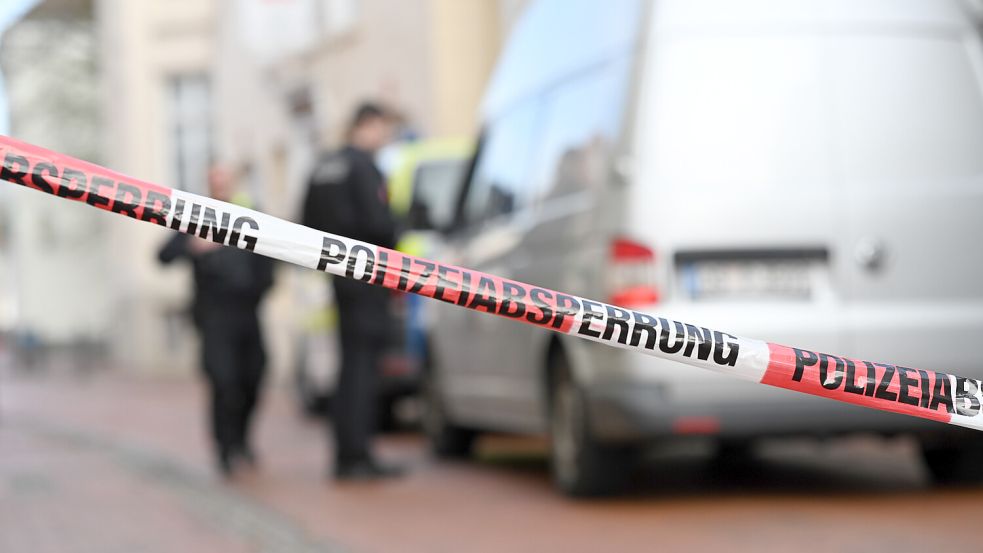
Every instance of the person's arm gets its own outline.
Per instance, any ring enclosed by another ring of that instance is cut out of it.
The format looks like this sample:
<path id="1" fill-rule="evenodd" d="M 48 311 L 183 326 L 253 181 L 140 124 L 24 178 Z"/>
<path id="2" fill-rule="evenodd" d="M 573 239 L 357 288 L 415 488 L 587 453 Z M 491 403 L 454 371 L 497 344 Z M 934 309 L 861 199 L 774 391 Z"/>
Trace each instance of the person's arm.
<path id="1" fill-rule="evenodd" d="M 158 253 L 158 261 L 163 264 L 168 264 L 182 257 L 189 255 L 188 244 L 189 237 L 184 234 L 175 234 L 172 238 L 168 240 Z"/>
<path id="2" fill-rule="evenodd" d="M 335 155 L 319 163 L 312 173 L 303 206 L 302 217 L 302 224 L 321 231 L 350 236 L 356 226 L 356 211 L 348 192 L 349 187 L 346 181 L 350 176 L 350 164 L 341 156 Z"/>
<path id="3" fill-rule="evenodd" d="M 274 270 L 275 264 L 273 260 L 267 257 L 256 254 L 251 255 L 252 268 L 254 275 L 254 290 L 258 298 L 262 297 L 272 286 L 274 282 Z"/>
<path id="4" fill-rule="evenodd" d="M 316 184 L 313 172 L 311 176 L 308 180 L 307 187 L 302 205 L 301 217 L 300 221 L 302 225 L 320 230 L 320 222 L 318 218 L 318 199 L 319 194 L 316 188 Z"/>
<path id="5" fill-rule="evenodd" d="M 378 176 L 373 167 L 363 163 L 355 163 L 352 168 L 352 183 L 351 189 L 356 208 L 355 212 L 362 218 L 358 225 L 359 233 L 355 238 L 388 248 L 395 248 L 396 236 L 396 221 L 385 199 L 379 195 L 387 193 L 384 186 L 376 187 Z"/>

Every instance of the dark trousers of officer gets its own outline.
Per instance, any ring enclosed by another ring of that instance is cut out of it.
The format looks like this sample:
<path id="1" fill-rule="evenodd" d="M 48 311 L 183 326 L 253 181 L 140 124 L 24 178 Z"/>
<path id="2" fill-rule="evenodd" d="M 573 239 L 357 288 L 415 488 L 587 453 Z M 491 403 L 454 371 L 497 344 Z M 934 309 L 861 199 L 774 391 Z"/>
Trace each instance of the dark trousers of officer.
<path id="1" fill-rule="evenodd" d="M 336 277 L 333 281 L 339 317 L 341 349 L 341 367 L 336 391 L 332 403 L 337 464 L 344 464 L 371 459 L 371 440 L 376 428 L 378 388 L 380 370 L 379 363 L 389 329 L 389 294 L 387 290 L 362 283 Z"/>
<path id="2" fill-rule="evenodd" d="M 226 454 L 233 450 L 247 447 L 251 419 L 257 403 L 260 387 L 265 370 L 266 359 L 259 322 L 255 313 L 242 310 L 217 310 L 198 317 L 202 343 L 203 367 L 210 386 L 211 398 L 211 419 L 213 436 L 219 451 Z"/>

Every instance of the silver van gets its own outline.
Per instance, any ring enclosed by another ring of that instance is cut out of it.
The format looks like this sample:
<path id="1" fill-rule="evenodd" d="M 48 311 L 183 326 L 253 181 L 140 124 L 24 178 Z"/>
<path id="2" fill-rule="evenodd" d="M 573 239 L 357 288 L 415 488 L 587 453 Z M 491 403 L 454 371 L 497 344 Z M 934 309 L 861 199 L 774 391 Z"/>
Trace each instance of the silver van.
<path id="1" fill-rule="evenodd" d="M 637 1 L 545 0 L 532 3 L 514 28 L 485 97 L 483 129 L 443 260 L 490 273 L 760 339 L 856 357 L 983 377 L 983 222 L 983 55 L 977 28 L 980 3 L 951 0 L 685 0 Z M 916 432 L 922 437 L 928 465 L 938 478 L 965 477 L 974 463 L 983 463 L 983 442 L 977 434 L 949 434 L 946 426 L 753 384 L 441 304 L 436 307 L 427 377 L 425 426 L 437 454 L 466 455 L 478 431 L 550 434 L 553 475 L 559 489 L 578 496 L 617 490 L 638 447 L 673 436 L 708 435 L 728 445 L 765 435 Z"/>

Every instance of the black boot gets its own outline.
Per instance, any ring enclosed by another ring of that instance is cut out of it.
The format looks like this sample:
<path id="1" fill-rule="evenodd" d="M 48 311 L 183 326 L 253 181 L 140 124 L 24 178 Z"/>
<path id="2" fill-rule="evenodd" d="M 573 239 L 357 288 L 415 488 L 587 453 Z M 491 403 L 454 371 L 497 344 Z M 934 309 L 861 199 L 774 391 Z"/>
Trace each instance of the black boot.
<path id="1" fill-rule="evenodd" d="M 401 476 L 404 472 L 402 467 L 384 464 L 370 458 L 351 461 L 340 461 L 336 463 L 334 473 L 335 480 L 348 481 L 363 481 L 393 478 Z"/>
<path id="2" fill-rule="evenodd" d="M 247 444 L 243 443 L 238 445 L 234 450 L 234 455 L 236 459 L 241 461 L 250 467 L 256 467 L 258 462 L 257 457 L 253 449 Z"/>
<path id="3" fill-rule="evenodd" d="M 233 471 L 232 455 L 230 449 L 225 447 L 219 447 L 217 454 L 217 466 L 220 473 L 223 478 L 231 478 Z"/>

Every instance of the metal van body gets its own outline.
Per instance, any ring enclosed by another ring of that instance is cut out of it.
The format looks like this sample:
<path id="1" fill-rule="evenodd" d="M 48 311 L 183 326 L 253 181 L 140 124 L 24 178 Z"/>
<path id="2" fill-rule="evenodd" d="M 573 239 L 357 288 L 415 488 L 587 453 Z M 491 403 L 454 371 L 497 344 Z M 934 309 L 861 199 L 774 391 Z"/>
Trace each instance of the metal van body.
<path id="1" fill-rule="evenodd" d="M 485 98 L 482 138 L 460 206 L 460 224 L 450 236 L 443 260 L 516 280 L 602 300 L 610 299 L 622 269 L 612 270 L 612 244 L 621 239 L 651 250 L 645 270 L 658 299 L 631 308 L 746 336 L 838 354 L 983 377 L 978 341 L 983 335 L 983 67 L 983 55 L 970 2 L 918 0 L 858 2 L 847 0 L 683 0 L 598 2 L 549 0 L 531 4 L 508 42 Z M 726 437 L 866 431 L 889 433 L 934 429 L 931 423 L 740 381 L 667 361 L 621 351 L 455 307 L 437 305 L 431 346 L 448 419 L 469 428 L 536 433 L 549 431 L 550 352 L 563 351 L 588 402 L 591 433 L 600 441 L 636 443 L 694 431 Z"/>

